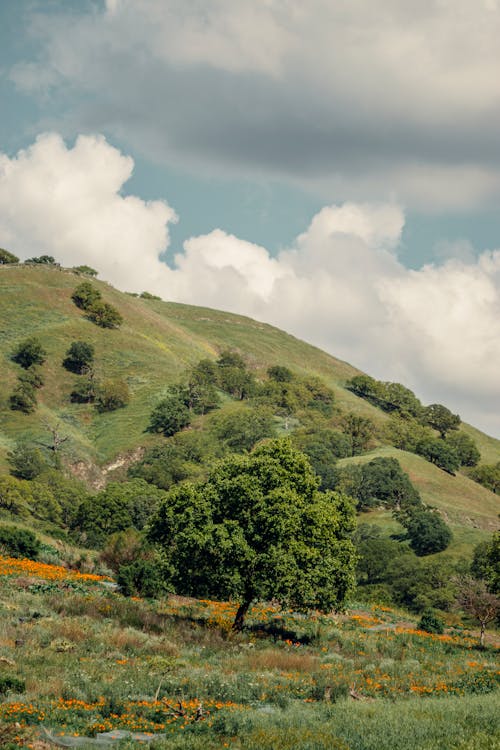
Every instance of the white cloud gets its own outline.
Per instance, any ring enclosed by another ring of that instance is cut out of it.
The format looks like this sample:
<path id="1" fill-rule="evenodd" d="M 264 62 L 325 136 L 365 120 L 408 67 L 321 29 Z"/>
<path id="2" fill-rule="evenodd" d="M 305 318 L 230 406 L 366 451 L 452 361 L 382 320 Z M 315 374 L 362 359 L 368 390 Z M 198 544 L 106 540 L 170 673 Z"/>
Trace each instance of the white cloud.
<path id="1" fill-rule="evenodd" d="M 66 266 L 86 263 L 99 269 L 101 276 L 124 290 L 156 292 L 165 298 L 247 314 L 277 325 L 380 378 L 402 381 L 428 401 L 442 401 L 473 423 L 500 435 L 500 418 L 494 414 L 500 395 L 500 343 L 497 330 L 500 317 L 500 250 L 485 252 L 476 259 L 464 251 L 462 260 L 448 260 L 413 271 L 405 268 L 396 257 L 404 221 L 403 211 L 395 204 L 348 204 L 324 207 L 291 246 L 274 259 L 266 249 L 219 230 L 187 240 L 172 269 L 158 259 L 169 244 L 168 223 L 177 220 L 174 211 L 164 201 L 146 202 L 135 196 L 124 197 L 120 191 L 133 170 L 133 162 L 101 137 L 79 137 L 73 147 L 67 147 L 59 136 L 47 133 L 13 159 L 0 154 L 0 243 L 24 258 L 33 254 L 50 253 Z"/>
<path id="2" fill-rule="evenodd" d="M 375 4 L 360 0 L 260 0 L 108 0 L 105 9 L 38 17 L 34 29 L 43 42 L 42 58 L 15 67 L 11 74 L 20 86 L 31 91 L 53 89 L 73 94 L 66 127 L 111 132 L 154 159 L 182 167 L 243 177 L 262 176 L 286 180 L 320 191 L 327 201 L 393 199 L 415 208 L 436 211 L 493 205 L 500 195 L 500 44 L 500 9 L 494 0 L 381 0 Z"/>

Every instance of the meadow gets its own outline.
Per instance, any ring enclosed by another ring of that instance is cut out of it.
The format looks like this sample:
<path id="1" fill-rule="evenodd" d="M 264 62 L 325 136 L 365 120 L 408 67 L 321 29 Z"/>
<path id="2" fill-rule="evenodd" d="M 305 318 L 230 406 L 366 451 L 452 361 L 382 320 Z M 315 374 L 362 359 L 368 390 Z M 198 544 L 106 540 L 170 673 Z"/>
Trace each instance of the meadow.
<path id="1" fill-rule="evenodd" d="M 0 694 L 0 744 L 5 747 L 45 747 L 38 735 L 41 725 L 60 735 L 86 737 L 117 729 L 166 735 L 151 744 L 156 748 L 240 748 L 244 750 L 337 748 L 341 750 L 402 749 L 485 750 L 500 747 L 498 637 L 490 633 L 485 650 L 478 649 L 477 634 L 466 629 L 456 614 L 450 615 L 445 635 L 436 635 L 419 630 L 407 613 L 382 606 L 353 606 L 346 614 L 331 615 L 287 613 L 272 604 L 257 604 L 250 611 L 246 630 L 239 635 L 230 630 L 237 604 L 172 597 L 152 601 L 120 596 L 107 578 L 34 561 L 0 559 Z"/>

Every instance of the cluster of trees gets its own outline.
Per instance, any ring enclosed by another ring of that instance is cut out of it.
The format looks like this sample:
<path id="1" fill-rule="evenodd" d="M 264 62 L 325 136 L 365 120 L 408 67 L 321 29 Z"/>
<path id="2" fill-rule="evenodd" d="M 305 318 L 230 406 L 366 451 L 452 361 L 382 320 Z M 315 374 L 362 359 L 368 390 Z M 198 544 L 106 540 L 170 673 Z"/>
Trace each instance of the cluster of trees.
<path id="1" fill-rule="evenodd" d="M 0 265 L 6 265 L 15 264 L 19 263 L 19 258 L 10 252 L 0 247 Z"/>
<path id="2" fill-rule="evenodd" d="M 80 376 L 74 386 L 69 398 L 75 403 L 93 403 L 99 412 L 113 411 L 126 406 L 130 400 L 130 395 L 127 383 L 122 378 L 108 378 L 100 380 L 96 375 L 94 364 L 95 351 L 93 345 L 84 341 L 75 341 L 70 346 L 63 361 L 63 366 L 69 371 Z"/>
<path id="3" fill-rule="evenodd" d="M 423 405 L 411 390 L 398 383 L 379 381 L 366 375 L 360 375 L 352 378 L 347 385 L 350 390 L 385 411 L 392 413 L 393 417 L 387 430 L 387 436 L 396 447 L 416 453 L 449 473 L 453 474 L 462 466 L 473 467 L 480 461 L 480 453 L 474 441 L 466 433 L 458 432 L 461 422 L 460 416 L 451 412 L 448 408 L 440 404 Z"/>
<path id="4" fill-rule="evenodd" d="M 496 494 L 500 494 L 500 461 L 495 464 L 483 464 L 472 469 L 467 473 L 471 478 Z"/>
<path id="5" fill-rule="evenodd" d="M 100 327 L 112 329 L 120 327 L 123 320 L 122 316 L 117 309 L 108 303 L 104 302 L 100 291 L 87 280 L 76 287 L 72 294 L 72 299 L 76 305 L 87 313 L 87 318 Z"/>
<path id="6" fill-rule="evenodd" d="M 22 372 L 18 375 L 18 383 L 9 397 L 9 405 L 12 410 L 20 411 L 26 414 L 32 413 L 36 409 L 37 401 L 36 391 L 43 386 L 44 381 L 41 366 L 45 362 L 47 353 L 38 338 L 31 337 L 19 343 L 11 355 L 11 359 L 22 368 Z"/>

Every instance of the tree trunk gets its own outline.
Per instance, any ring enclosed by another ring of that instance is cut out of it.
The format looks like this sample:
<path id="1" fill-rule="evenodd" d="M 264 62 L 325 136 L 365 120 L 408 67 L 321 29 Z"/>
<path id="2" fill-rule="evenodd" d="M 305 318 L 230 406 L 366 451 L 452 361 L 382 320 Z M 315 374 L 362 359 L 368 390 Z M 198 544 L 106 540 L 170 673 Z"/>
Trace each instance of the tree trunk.
<path id="1" fill-rule="evenodd" d="M 242 603 L 241 603 L 237 611 L 232 627 L 233 631 L 239 632 L 243 629 L 244 619 L 247 613 L 252 601 L 253 600 L 248 598 Z"/>
<path id="2" fill-rule="evenodd" d="M 480 638 L 480 647 L 484 649 L 486 623 L 482 622 L 481 621 Z"/>

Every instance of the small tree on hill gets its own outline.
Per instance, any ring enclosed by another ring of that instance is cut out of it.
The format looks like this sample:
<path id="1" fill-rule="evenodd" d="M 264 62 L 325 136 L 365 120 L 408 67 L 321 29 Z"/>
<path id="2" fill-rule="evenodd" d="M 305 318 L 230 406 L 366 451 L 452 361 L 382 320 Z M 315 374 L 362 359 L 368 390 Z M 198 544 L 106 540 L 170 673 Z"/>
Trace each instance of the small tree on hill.
<path id="1" fill-rule="evenodd" d="M 342 423 L 343 430 L 351 438 L 351 455 L 357 455 L 367 448 L 374 434 L 375 428 L 373 422 L 368 418 L 357 415 L 353 413 L 349 413 L 343 418 Z"/>
<path id="2" fill-rule="evenodd" d="M 126 406 L 130 400 L 130 395 L 128 386 L 126 382 L 117 378 L 115 379 L 107 379 L 102 382 L 96 390 L 96 394 L 95 401 L 98 412 L 110 412 Z"/>
<path id="3" fill-rule="evenodd" d="M 305 456 L 293 448 L 289 440 L 274 440 L 260 446 L 250 455 L 228 458 L 213 469 L 207 481 L 201 485 L 183 484 L 171 490 L 150 524 L 149 539 L 160 545 L 170 576 L 169 584 L 180 594 L 221 599 L 234 598 L 240 602 L 233 626 L 237 631 L 243 627 L 245 615 L 253 601 L 276 599 L 283 605 L 304 611 L 313 608 L 326 612 L 341 608 L 354 583 L 355 552 L 351 537 L 355 522 L 354 510 L 349 499 L 342 494 L 317 491 L 317 480 Z"/>
<path id="4" fill-rule="evenodd" d="M 40 365 L 44 363 L 46 358 L 46 353 L 39 339 L 35 337 L 31 337 L 21 342 L 13 353 L 11 359 L 25 369 L 27 369 L 34 365 Z"/>
<path id="5" fill-rule="evenodd" d="M 468 435 L 460 431 L 452 431 L 446 437 L 446 442 L 456 453 L 461 465 L 471 467 L 476 466 L 480 459 L 481 455 L 474 440 Z"/>
<path id="6" fill-rule="evenodd" d="M 148 429 L 151 432 L 161 433 L 167 437 L 171 436 L 178 432 L 190 424 L 191 418 L 189 410 L 182 396 L 177 392 L 170 394 L 159 402 L 152 412 Z"/>
<path id="7" fill-rule="evenodd" d="M 86 308 L 88 319 L 100 327 L 111 329 L 119 328 L 123 321 L 123 317 L 115 307 L 100 300 L 93 303 L 90 307 Z"/>
<path id="8" fill-rule="evenodd" d="M 80 265 L 72 268 L 73 271 L 79 274 L 81 274 L 92 277 L 96 277 L 98 275 L 98 271 L 87 265 Z"/>
<path id="9" fill-rule="evenodd" d="M 25 260 L 25 264 L 40 265 L 59 265 L 53 256 L 45 255 L 35 257 Z"/>
<path id="10" fill-rule="evenodd" d="M 416 447 L 416 453 L 448 473 L 454 475 L 456 471 L 460 468 L 460 460 L 457 452 L 447 441 L 435 438 L 428 438 L 419 442 Z"/>
<path id="11" fill-rule="evenodd" d="M 452 534 L 449 528 L 440 515 L 424 507 L 410 508 L 408 512 L 396 516 L 406 528 L 411 547 L 418 556 L 423 556 L 440 552 L 448 547 L 452 539 Z"/>
<path id="12" fill-rule="evenodd" d="M 19 258 L 5 249 L 0 248 L 0 265 L 4 265 L 15 264 L 19 263 Z"/>
<path id="13" fill-rule="evenodd" d="M 28 480 L 33 480 L 49 468 L 48 462 L 40 449 L 29 443 L 19 443 L 12 451 L 7 454 L 7 459 L 11 467 L 10 471 L 12 475 L 18 478 Z"/>
<path id="14" fill-rule="evenodd" d="M 78 285 L 73 292 L 71 297 L 76 306 L 83 310 L 87 310 L 95 303 L 100 300 L 102 296 L 99 290 L 94 287 L 90 282 L 86 281 Z"/>
<path id="15" fill-rule="evenodd" d="M 440 434 L 441 438 L 445 438 L 447 434 L 450 430 L 457 430 L 461 423 L 461 419 L 459 415 L 453 413 L 446 407 L 440 404 L 431 404 L 423 409 L 423 421 L 434 429 L 436 429 Z"/>
<path id="16" fill-rule="evenodd" d="M 30 384 L 20 383 L 15 388 L 9 398 L 10 409 L 14 411 L 19 411 L 26 414 L 29 414 L 35 411 L 37 402 L 35 389 Z"/>
<path id="17" fill-rule="evenodd" d="M 457 580 L 458 586 L 458 594 L 457 601 L 464 611 L 478 621 L 480 628 L 480 647 L 484 648 L 485 634 L 487 625 L 496 620 L 500 612 L 500 598 L 495 594 L 489 591 L 484 581 L 475 579 L 469 576 L 464 576 Z"/>
<path id="18" fill-rule="evenodd" d="M 89 369 L 92 365 L 94 358 L 94 347 L 90 343 L 82 341 L 74 341 L 67 351 L 65 359 L 63 361 L 63 366 L 68 370 L 77 374 L 81 374 Z"/>

